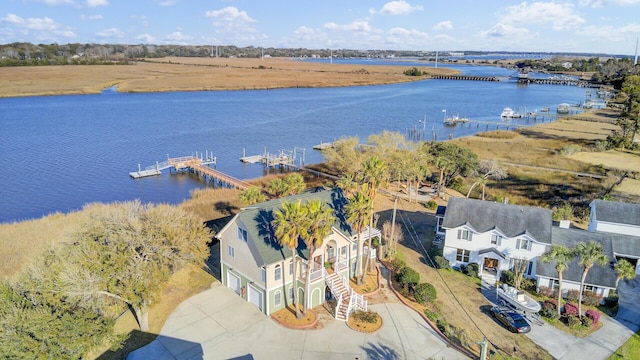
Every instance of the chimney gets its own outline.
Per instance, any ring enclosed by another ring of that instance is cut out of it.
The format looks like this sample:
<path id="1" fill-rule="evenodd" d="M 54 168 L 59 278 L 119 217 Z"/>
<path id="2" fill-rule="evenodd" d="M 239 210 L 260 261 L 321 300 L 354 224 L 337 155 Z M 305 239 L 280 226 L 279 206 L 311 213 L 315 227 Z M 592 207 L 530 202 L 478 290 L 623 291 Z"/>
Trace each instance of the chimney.
<path id="1" fill-rule="evenodd" d="M 560 228 L 569 229 L 570 225 L 570 220 L 560 220 L 559 222 L 559 226 Z"/>

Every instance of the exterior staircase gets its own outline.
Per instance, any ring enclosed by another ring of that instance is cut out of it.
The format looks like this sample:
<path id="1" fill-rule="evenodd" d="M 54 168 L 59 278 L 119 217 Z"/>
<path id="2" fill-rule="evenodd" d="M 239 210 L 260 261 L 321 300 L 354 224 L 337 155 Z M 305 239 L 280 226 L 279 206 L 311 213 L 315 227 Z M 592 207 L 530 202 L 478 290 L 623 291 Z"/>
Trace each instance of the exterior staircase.
<path id="1" fill-rule="evenodd" d="M 344 276 L 337 273 L 332 273 L 330 274 L 323 270 L 324 278 L 326 283 L 329 287 L 333 295 L 337 300 L 337 303 L 335 311 L 336 320 L 347 321 L 350 313 L 356 310 L 361 310 L 366 312 L 368 309 L 368 303 L 361 294 L 357 293 L 349 286 L 348 281 Z"/>

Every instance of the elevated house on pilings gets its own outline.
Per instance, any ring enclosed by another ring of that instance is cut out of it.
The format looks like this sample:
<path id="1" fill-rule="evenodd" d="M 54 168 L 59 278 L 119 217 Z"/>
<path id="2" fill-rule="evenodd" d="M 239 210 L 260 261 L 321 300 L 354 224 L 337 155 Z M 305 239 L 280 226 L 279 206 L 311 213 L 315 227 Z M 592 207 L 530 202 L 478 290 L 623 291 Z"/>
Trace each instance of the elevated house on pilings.
<path id="1" fill-rule="evenodd" d="M 267 316 L 294 303 L 294 291 L 298 292 L 299 303 L 311 308 L 320 305 L 329 300 L 334 300 L 334 315 L 337 320 L 346 321 L 350 313 L 356 310 L 367 310 L 367 302 L 349 286 L 349 279 L 356 275 L 357 253 L 375 258 L 375 249 L 370 250 L 366 247 L 358 252 L 357 234 L 346 222 L 346 206 L 348 201 L 339 188 L 329 189 L 316 189 L 300 194 L 265 202 L 242 209 L 216 236 L 220 243 L 220 264 L 222 283 L 233 290 L 245 300 L 253 304 Z M 297 251 L 297 264 L 293 264 L 292 251 L 278 243 L 272 223 L 275 211 L 282 208 L 282 203 L 299 201 L 304 202 L 319 199 L 331 207 L 337 220 L 333 225 L 330 235 L 325 238 L 322 245 L 314 251 L 313 259 L 309 258 L 309 250 L 301 239 Z M 310 271 L 311 284 L 306 294 L 305 287 L 307 271 Z M 361 235 L 362 242 L 368 240 L 370 232 L 366 228 Z M 380 237 L 380 230 L 372 229 L 371 238 Z M 297 278 L 293 278 L 293 266 L 298 266 L 296 270 Z"/>

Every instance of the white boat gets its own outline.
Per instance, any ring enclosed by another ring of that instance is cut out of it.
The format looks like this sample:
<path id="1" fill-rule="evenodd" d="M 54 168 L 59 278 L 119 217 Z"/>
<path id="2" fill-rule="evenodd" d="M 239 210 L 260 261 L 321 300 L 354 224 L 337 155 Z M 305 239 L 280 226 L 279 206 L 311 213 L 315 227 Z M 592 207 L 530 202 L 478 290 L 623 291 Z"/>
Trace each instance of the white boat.
<path id="1" fill-rule="evenodd" d="M 500 305 L 504 306 L 509 305 L 513 307 L 518 310 L 524 311 L 528 313 L 536 313 L 541 310 L 541 306 L 539 302 L 527 295 L 521 290 L 517 290 L 516 288 L 508 286 L 507 284 L 503 284 L 501 287 L 497 287 L 497 296 L 500 301 Z"/>
<path id="2" fill-rule="evenodd" d="M 521 114 L 517 113 L 512 109 L 509 107 L 505 107 L 507 108 L 504 108 L 501 114 L 501 118 L 505 119 L 516 118 L 521 118 L 522 116 Z"/>

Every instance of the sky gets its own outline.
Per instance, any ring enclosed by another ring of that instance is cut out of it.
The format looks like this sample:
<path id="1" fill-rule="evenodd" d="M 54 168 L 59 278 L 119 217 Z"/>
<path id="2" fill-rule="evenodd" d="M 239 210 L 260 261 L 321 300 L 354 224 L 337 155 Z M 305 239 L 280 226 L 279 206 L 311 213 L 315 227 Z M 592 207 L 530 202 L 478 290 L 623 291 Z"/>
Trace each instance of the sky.
<path id="1" fill-rule="evenodd" d="M 29 42 L 37 44 L 70 43 L 225 45 L 285 48 L 376 50 L 473 51 L 495 51 L 587 53 L 635 55 L 636 40 L 640 33 L 640 0 L 571 0 L 561 1 L 453 0 L 448 1 L 402 0 L 397 1 L 327 0 L 317 1 L 267 0 L 0 0 L 0 43 Z"/>

